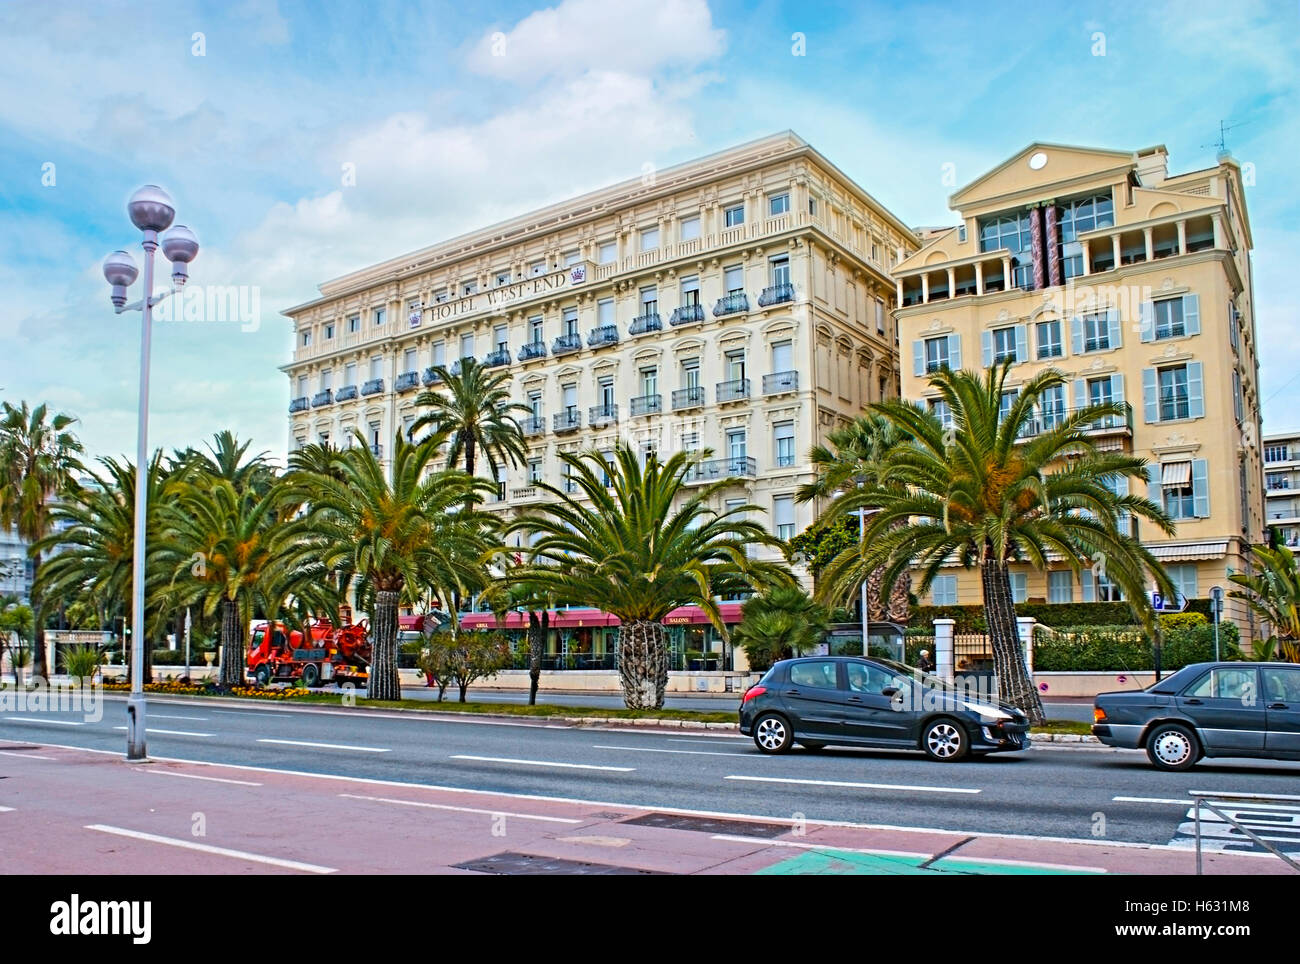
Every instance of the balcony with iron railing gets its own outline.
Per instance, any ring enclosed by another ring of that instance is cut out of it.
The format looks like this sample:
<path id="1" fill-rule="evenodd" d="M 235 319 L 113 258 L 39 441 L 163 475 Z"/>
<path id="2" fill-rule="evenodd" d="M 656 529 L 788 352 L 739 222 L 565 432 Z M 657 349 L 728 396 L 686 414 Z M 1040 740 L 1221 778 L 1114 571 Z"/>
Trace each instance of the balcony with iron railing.
<path id="1" fill-rule="evenodd" d="M 313 408 L 329 405 L 333 402 L 333 396 L 332 391 L 328 389 L 324 389 L 313 395 L 311 402 Z"/>
<path id="2" fill-rule="evenodd" d="M 336 392 L 335 401 L 339 402 L 356 399 L 358 396 L 358 387 L 354 384 L 350 384 L 342 387 Z"/>
<path id="3" fill-rule="evenodd" d="M 525 437 L 535 437 L 545 435 L 545 419 L 539 415 L 534 415 L 521 419 L 519 423 L 522 435 Z"/>
<path id="4" fill-rule="evenodd" d="M 656 312 L 650 312 L 638 316 L 633 319 L 629 327 L 629 335 L 635 335 L 662 330 L 662 323 L 660 315 Z"/>
<path id="5" fill-rule="evenodd" d="M 693 323 L 703 322 L 705 318 L 705 313 L 703 305 L 696 303 L 681 306 L 675 309 L 670 316 L 669 322 L 670 326 L 678 326 Z"/>
<path id="6" fill-rule="evenodd" d="M 511 502 L 534 502 L 543 500 L 546 496 L 546 493 L 539 489 L 535 483 L 523 486 L 515 486 L 510 489 Z"/>
<path id="7" fill-rule="evenodd" d="M 1031 419 L 1022 426 L 1018 438 L 1032 438 L 1057 428 L 1071 415 L 1084 408 L 1059 408 L 1036 411 Z M 1080 426 L 1080 430 L 1087 433 L 1105 434 L 1122 433 L 1132 434 L 1133 428 L 1133 418 L 1132 407 L 1127 403 L 1120 403 L 1124 413 L 1107 415 Z"/>
<path id="8" fill-rule="evenodd" d="M 705 405 L 705 388 L 701 386 L 690 386 L 682 389 L 674 390 L 672 394 L 672 405 L 674 410 L 680 410 L 701 407 Z"/>
<path id="9" fill-rule="evenodd" d="M 442 383 L 442 379 L 436 370 L 437 366 L 430 366 L 423 369 L 422 381 L 424 386 L 431 386 Z"/>
<path id="10" fill-rule="evenodd" d="M 595 348 L 615 344 L 619 341 L 619 333 L 616 325 L 603 325 L 592 329 L 588 334 L 587 343 L 588 347 Z"/>
<path id="11" fill-rule="evenodd" d="M 749 311 L 749 306 L 747 294 L 743 292 L 736 292 L 724 296 L 717 301 L 713 311 L 714 317 Z"/>
<path id="12" fill-rule="evenodd" d="M 651 394 L 632 398 L 629 403 L 629 410 L 630 416 L 635 417 L 661 413 L 662 409 L 662 396 L 658 394 Z"/>
<path id="13" fill-rule="evenodd" d="M 757 301 L 761 308 L 782 303 L 793 302 L 795 298 L 795 289 L 792 283 L 787 282 L 769 286 L 762 291 Z"/>
<path id="14" fill-rule="evenodd" d="M 368 446 L 372 454 L 377 458 L 383 458 L 383 444 L 375 443 Z"/>
<path id="15" fill-rule="evenodd" d="M 308 410 L 311 401 L 305 396 L 291 399 L 289 406 L 289 412 L 292 413 Z"/>
<path id="16" fill-rule="evenodd" d="M 582 424 L 581 413 L 577 408 L 573 407 L 553 415 L 552 426 L 554 432 L 559 433 L 573 431 L 580 429 Z"/>
<path id="17" fill-rule="evenodd" d="M 750 380 L 745 378 L 717 382 L 715 390 L 715 396 L 718 404 L 747 399 L 750 394 Z"/>
<path id="18" fill-rule="evenodd" d="M 482 361 L 482 367 L 487 368 L 497 367 L 509 365 L 511 361 L 511 354 L 508 348 L 500 348 L 485 355 Z"/>
<path id="19" fill-rule="evenodd" d="M 522 362 L 534 359 L 546 357 L 547 351 L 546 346 L 544 341 L 534 341 L 521 346 L 518 353 L 518 360 Z"/>
<path id="20" fill-rule="evenodd" d="M 362 385 L 361 392 L 362 396 L 367 396 L 382 393 L 384 390 L 384 378 L 375 378 L 367 381 Z"/>
<path id="21" fill-rule="evenodd" d="M 398 374 L 395 380 L 395 392 L 405 392 L 419 387 L 419 373 L 415 371 L 411 371 Z"/>
<path id="22" fill-rule="evenodd" d="M 596 425 L 619 421 L 619 416 L 618 404 L 597 404 L 589 408 L 589 425 L 595 427 Z"/>
<path id="23" fill-rule="evenodd" d="M 792 370 L 772 373 L 763 376 L 763 393 L 766 395 L 797 391 L 798 387 L 798 371 Z"/>
<path id="24" fill-rule="evenodd" d="M 757 474 L 756 461 L 753 457 L 741 456 L 702 461 L 693 466 L 686 475 L 684 481 L 689 482 L 708 482 L 731 478 L 755 478 Z"/>
<path id="25" fill-rule="evenodd" d="M 552 347 L 552 355 L 559 356 L 582 350 L 582 341 L 581 336 L 575 332 L 558 336 L 554 341 Z"/>

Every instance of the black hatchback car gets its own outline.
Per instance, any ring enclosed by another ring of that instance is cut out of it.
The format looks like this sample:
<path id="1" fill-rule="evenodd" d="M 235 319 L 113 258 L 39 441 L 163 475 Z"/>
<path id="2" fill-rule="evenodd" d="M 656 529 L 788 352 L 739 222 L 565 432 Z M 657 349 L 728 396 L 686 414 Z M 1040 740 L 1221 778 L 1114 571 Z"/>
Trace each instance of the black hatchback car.
<path id="1" fill-rule="evenodd" d="M 920 750 L 936 761 L 951 762 L 968 755 L 1029 748 L 1029 721 L 1022 712 L 995 701 L 975 699 L 933 677 L 924 677 L 912 668 L 889 660 L 820 656 L 779 661 L 745 693 L 740 710 L 740 732 L 752 736 L 760 752 L 785 753 L 796 743 L 811 750 L 831 745 Z"/>
<path id="2" fill-rule="evenodd" d="M 1203 757 L 1237 757 L 1300 760 L 1300 664 L 1218 662 L 1191 664 L 1144 690 L 1103 693 L 1095 697 L 1093 734 L 1108 746 L 1145 749 L 1150 762 L 1159 769 L 1175 771 L 1187 770 Z"/>

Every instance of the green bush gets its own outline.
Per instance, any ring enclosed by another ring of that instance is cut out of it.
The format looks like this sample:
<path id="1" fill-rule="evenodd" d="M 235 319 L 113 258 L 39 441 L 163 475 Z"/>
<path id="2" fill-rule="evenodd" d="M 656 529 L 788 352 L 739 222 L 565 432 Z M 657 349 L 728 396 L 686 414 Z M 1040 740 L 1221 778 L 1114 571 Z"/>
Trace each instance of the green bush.
<path id="1" fill-rule="evenodd" d="M 1151 641 L 1135 627 L 1117 626 L 1081 626 L 1060 629 L 1059 635 L 1039 636 L 1034 644 L 1034 667 L 1036 671 L 1088 672 L 1149 671 L 1154 670 L 1154 657 Z M 1192 663 L 1214 660 L 1214 635 L 1212 625 L 1166 628 L 1162 656 L 1162 669 L 1172 671 Z M 1235 623 L 1223 623 L 1220 627 L 1221 656 L 1227 659 L 1240 658 L 1239 633 Z"/>
<path id="2" fill-rule="evenodd" d="M 1136 621 L 1128 604 L 1124 602 L 1095 602 L 1091 603 L 1022 603 L 1015 606 L 1017 616 L 1034 618 L 1040 623 L 1053 627 L 1087 625 L 1136 625 Z M 913 606 L 909 627 L 931 631 L 934 618 L 951 618 L 956 621 L 955 632 L 959 634 L 987 632 L 984 606 L 980 604 L 945 606 Z"/>
<path id="3" fill-rule="evenodd" d="M 183 666 L 185 662 L 185 654 L 183 648 L 178 650 L 162 649 L 155 649 L 152 653 L 152 664 L 156 666 Z M 191 650 L 191 663 L 195 661 L 195 654 Z"/>
<path id="4" fill-rule="evenodd" d="M 1190 611 L 1162 614 L 1159 618 L 1162 625 L 1166 630 L 1177 628 L 1192 628 L 1207 625 L 1209 621 L 1208 617 L 1202 613 Z"/>

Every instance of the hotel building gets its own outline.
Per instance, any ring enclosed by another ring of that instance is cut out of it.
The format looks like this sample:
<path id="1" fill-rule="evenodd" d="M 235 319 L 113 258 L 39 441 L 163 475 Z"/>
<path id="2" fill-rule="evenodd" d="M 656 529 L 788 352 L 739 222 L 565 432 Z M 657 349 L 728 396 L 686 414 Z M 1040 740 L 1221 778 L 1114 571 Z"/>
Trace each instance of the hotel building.
<path id="1" fill-rule="evenodd" d="M 1249 546 L 1264 539 L 1265 519 L 1257 348 L 1250 255 L 1252 244 L 1239 164 L 1225 155 L 1211 168 L 1170 175 L 1163 146 L 1128 152 L 1035 143 L 950 197 L 960 225 L 930 239 L 893 269 L 903 361 L 903 397 L 924 401 L 945 418 L 927 375 L 944 366 L 978 368 L 1012 358 L 1008 404 L 1018 385 L 1049 366 L 1066 372 L 1069 385 L 1044 401 L 1030 432 L 1044 430 L 1072 409 L 1098 402 L 1121 402 L 1126 414 L 1101 420 L 1089 429 L 1098 446 L 1143 456 L 1151 463 L 1144 491 L 1176 520 L 1177 533 L 1169 538 L 1146 524 L 1136 530 L 1187 598 L 1204 598 L 1231 573 L 1250 568 Z M 1062 565 L 1045 572 L 1017 564 L 1012 585 L 1017 601 L 1071 602 L 1117 599 L 1118 588 L 1086 569 L 1081 580 Z M 928 603 L 979 603 L 979 573 L 956 566 L 935 581 Z M 1227 599 L 1224 615 L 1252 634 L 1255 622 L 1242 603 Z"/>

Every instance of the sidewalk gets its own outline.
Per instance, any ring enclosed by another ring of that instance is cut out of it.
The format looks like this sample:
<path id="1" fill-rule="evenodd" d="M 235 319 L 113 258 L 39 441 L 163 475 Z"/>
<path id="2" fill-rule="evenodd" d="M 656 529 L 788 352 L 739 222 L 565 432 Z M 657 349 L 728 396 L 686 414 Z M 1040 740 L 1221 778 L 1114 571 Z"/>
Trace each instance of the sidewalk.
<path id="1" fill-rule="evenodd" d="M 668 809 L 646 810 L 625 806 L 181 762 L 126 763 L 120 755 L 7 742 L 0 753 L 0 873 L 115 874 L 416 873 L 961 874 L 1191 874 L 1195 867 L 1192 851 L 1166 847 L 878 828 L 810 822 L 804 828 L 785 821 Z M 1281 861 L 1257 856 L 1205 855 L 1208 874 L 1281 874 L 1288 870 Z M 21 826 L 22 833 L 4 832 L 7 824 Z"/>

